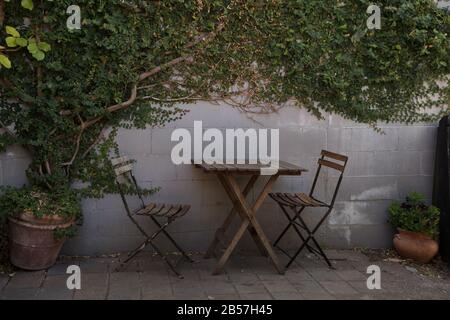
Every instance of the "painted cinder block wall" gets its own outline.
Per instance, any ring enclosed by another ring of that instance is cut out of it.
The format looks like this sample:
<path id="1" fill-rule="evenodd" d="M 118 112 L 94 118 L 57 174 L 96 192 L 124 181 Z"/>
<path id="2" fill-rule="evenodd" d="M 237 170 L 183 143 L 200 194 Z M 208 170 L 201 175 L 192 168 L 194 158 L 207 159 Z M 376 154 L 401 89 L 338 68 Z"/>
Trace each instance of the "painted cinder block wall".
<path id="1" fill-rule="evenodd" d="M 311 171 L 300 177 L 281 177 L 275 187 L 275 191 L 298 192 L 308 192 L 315 172 L 317 159 L 322 149 L 343 153 L 350 157 L 349 164 L 334 211 L 319 233 L 319 239 L 326 247 L 335 248 L 369 247 L 378 248 L 391 246 L 393 230 L 387 222 L 387 207 L 392 200 L 404 198 L 411 191 L 423 192 L 427 198 L 431 198 L 435 143 L 438 124 L 419 124 L 411 126 L 396 124 L 382 125 L 382 135 L 365 125 L 358 124 L 333 115 L 326 116 L 324 120 L 318 120 L 303 110 L 296 108 L 284 108 L 277 114 L 255 116 L 251 119 L 232 107 L 200 103 L 188 107 L 191 112 L 182 119 L 165 127 L 143 130 L 121 130 L 118 137 L 121 152 L 137 160 L 136 173 L 141 184 L 145 186 L 161 187 L 161 191 L 148 200 L 173 203 L 181 202 L 193 205 L 190 214 L 172 225 L 172 233 L 190 251 L 204 251 L 213 238 L 214 232 L 228 213 L 231 204 L 217 178 L 188 165 L 176 166 L 172 164 L 170 156 L 174 144 L 170 140 L 172 131 L 176 128 L 187 128 L 192 130 L 195 121 L 202 120 L 204 128 L 272 128 L 280 130 L 280 151 L 281 159 L 300 165 Z M 84 223 L 80 228 L 78 236 L 68 241 L 62 251 L 67 254 L 94 255 L 127 251 L 143 241 L 138 232 L 126 216 L 119 195 L 110 195 L 100 200 L 87 200 L 83 201 Z M 0 184 L 20 185 L 26 182 L 24 171 L 29 161 L 25 152 L 19 148 L 11 148 L 0 156 Z M 285 225 L 286 221 L 280 209 L 268 198 L 257 215 L 270 239 L 275 238 Z M 330 199 L 337 177 L 333 172 L 326 172 L 319 180 L 318 197 Z M 248 235 L 238 247 L 243 251 L 252 251 L 256 248 Z M 314 224 L 320 211 L 312 210 L 307 212 L 308 220 Z M 285 246 L 291 247 L 297 239 L 294 234 L 286 241 Z M 164 242 L 163 247 L 170 248 Z"/>

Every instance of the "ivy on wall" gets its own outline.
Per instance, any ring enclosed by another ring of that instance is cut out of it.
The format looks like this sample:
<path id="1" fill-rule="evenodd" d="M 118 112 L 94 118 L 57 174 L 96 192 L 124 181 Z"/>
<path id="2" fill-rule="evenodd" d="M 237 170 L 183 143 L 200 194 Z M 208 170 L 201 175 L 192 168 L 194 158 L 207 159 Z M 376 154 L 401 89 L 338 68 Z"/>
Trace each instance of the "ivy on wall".
<path id="1" fill-rule="evenodd" d="M 0 148 L 19 143 L 30 151 L 33 161 L 27 173 L 31 183 L 49 189 L 78 180 L 89 183 L 85 195 L 100 196 L 106 191 L 113 189 L 111 171 L 106 162 L 110 150 L 115 148 L 114 136 L 117 128 L 156 126 L 178 119 L 185 112 L 178 106 L 200 100 L 223 101 L 245 112 L 274 112 L 286 102 L 306 109 L 319 118 L 326 112 L 373 125 L 380 121 L 408 123 L 433 119 L 432 110 L 446 112 L 445 104 L 449 102 L 450 46 L 450 21 L 446 12 L 437 8 L 432 0 L 377 0 L 382 12 L 381 30 L 368 30 L 366 23 L 369 0 L 336 1 L 320 0 L 217 0 L 111 1 L 78 0 L 82 15 L 80 30 L 67 30 L 67 7 L 73 4 L 71 0 L 33 1 L 33 7 L 23 8 L 23 1 L 0 1 L 0 15 L 3 26 L 0 32 L 1 50 L 9 62 L 0 71 L 2 98 L 0 108 L 0 124 L 4 132 L 0 136 Z"/>

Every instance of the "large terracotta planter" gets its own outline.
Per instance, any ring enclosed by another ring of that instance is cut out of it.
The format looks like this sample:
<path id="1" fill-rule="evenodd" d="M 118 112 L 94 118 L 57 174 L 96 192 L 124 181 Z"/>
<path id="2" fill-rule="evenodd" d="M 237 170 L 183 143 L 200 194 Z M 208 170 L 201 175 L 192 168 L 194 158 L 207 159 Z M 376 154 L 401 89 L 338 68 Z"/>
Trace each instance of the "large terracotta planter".
<path id="1" fill-rule="evenodd" d="M 54 265 L 64 243 L 65 239 L 55 239 L 54 232 L 57 229 L 64 229 L 70 227 L 74 221 L 65 221 L 59 218 L 51 216 L 41 218 L 37 218 L 27 214 L 23 214 L 18 217 L 9 217 L 9 224 L 10 259 L 12 264 L 24 270 L 41 270 L 46 269 Z"/>
<path id="2" fill-rule="evenodd" d="M 403 230 L 399 230 L 399 233 L 394 236 L 394 246 L 400 256 L 420 262 L 424 263 L 428 263 L 435 257 L 439 250 L 439 246 L 436 241 L 420 233 L 412 232 Z"/>

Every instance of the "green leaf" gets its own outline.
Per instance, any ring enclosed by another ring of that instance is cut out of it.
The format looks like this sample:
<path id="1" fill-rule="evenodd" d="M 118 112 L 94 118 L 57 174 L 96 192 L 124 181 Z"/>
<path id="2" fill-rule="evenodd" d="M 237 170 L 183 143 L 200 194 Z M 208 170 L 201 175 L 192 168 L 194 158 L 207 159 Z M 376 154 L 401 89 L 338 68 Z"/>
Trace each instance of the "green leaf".
<path id="1" fill-rule="evenodd" d="M 30 42 L 27 48 L 28 48 L 28 51 L 32 54 L 36 53 L 39 49 L 36 43 L 35 42 L 31 42 L 30 40 Z"/>
<path id="2" fill-rule="evenodd" d="M 34 8 L 34 5 L 32 0 L 22 0 L 21 3 L 22 7 L 26 9 L 31 10 Z"/>
<path id="3" fill-rule="evenodd" d="M 8 47 L 12 48 L 17 46 L 16 42 L 16 38 L 12 37 L 7 37 L 5 40 Z"/>
<path id="4" fill-rule="evenodd" d="M 45 42 L 41 42 L 38 44 L 38 48 L 43 51 L 46 52 L 50 51 L 51 49 L 51 48 L 50 44 L 49 44 Z"/>
<path id="5" fill-rule="evenodd" d="M 20 33 L 13 27 L 10 26 L 6 26 L 6 33 L 16 38 L 20 37 Z"/>
<path id="6" fill-rule="evenodd" d="M 22 38 L 16 38 L 15 41 L 15 43 L 21 47 L 26 47 L 28 45 L 28 41 L 26 39 Z"/>
<path id="7" fill-rule="evenodd" d="M 45 53 L 42 51 L 39 50 L 32 54 L 32 55 L 36 60 L 41 61 L 45 59 Z"/>
<path id="8" fill-rule="evenodd" d="M 6 68 L 9 69 L 11 68 L 11 62 L 7 56 L 0 54 L 0 64 Z"/>

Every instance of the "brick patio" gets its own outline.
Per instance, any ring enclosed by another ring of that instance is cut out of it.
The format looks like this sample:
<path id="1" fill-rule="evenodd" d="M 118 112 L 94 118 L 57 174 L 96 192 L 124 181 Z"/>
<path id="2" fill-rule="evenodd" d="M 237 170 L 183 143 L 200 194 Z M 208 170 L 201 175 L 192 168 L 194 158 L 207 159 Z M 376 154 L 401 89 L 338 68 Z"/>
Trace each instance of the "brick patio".
<path id="1" fill-rule="evenodd" d="M 336 270 L 330 270 L 321 262 L 310 256 L 302 256 L 284 276 L 276 274 L 265 258 L 257 256 L 234 256 L 227 266 L 224 274 L 212 277 L 211 272 L 215 263 L 214 259 L 203 260 L 200 255 L 193 255 L 197 263 L 191 264 L 182 261 L 179 268 L 186 278 L 179 280 L 166 267 L 158 257 L 153 257 L 152 253 L 144 253 L 121 272 L 113 272 L 117 264 L 117 258 L 63 259 L 46 272 L 18 272 L 11 277 L 0 275 L 0 299 L 7 299 L 188 299 L 232 300 L 245 299 L 283 300 L 348 299 L 450 299 L 450 280 L 424 276 L 396 262 L 384 261 L 372 261 L 365 255 L 357 251 L 345 250 L 329 250 L 328 253 L 333 260 Z M 68 265 L 78 264 L 82 272 L 82 291 L 69 291 L 66 286 L 66 270 Z M 368 290 L 366 284 L 366 270 L 369 265 L 377 265 L 382 269 L 381 290 Z"/>

